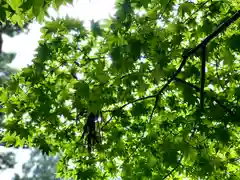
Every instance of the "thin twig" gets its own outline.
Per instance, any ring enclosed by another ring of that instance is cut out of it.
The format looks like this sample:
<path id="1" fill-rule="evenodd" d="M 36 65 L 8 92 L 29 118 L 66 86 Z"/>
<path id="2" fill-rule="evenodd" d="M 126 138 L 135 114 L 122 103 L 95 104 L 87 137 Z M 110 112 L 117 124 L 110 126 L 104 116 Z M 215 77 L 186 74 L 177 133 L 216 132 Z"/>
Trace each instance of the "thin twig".
<path id="1" fill-rule="evenodd" d="M 190 20 L 192 19 L 193 15 L 194 15 L 198 12 L 199 12 L 201 8 L 203 8 L 205 4 L 209 2 L 211 0 L 206 0 L 206 1 L 201 3 L 200 5 L 199 3 L 199 8 L 190 15 L 189 18 L 188 18 L 182 23 L 185 24 Z"/>
<path id="2" fill-rule="evenodd" d="M 157 94 L 156 97 L 156 99 L 153 110 L 152 109 L 151 115 L 149 121 L 150 123 L 152 119 L 152 117 L 157 106 L 159 100 L 159 96 L 164 92 L 162 91 L 166 91 L 165 90 L 176 77 L 181 71 L 185 64 L 186 64 L 186 59 L 187 61 L 188 56 L 186 56 L 182 55 L 184 56 L 182 61 L 179 67 L 175 73 L 173 75 L 167 82 L 160 90 Z"/>
<path id="3" fill-rule="evenodd" d="M 214 101 L 221 107 L 227 111 L 230 115 L 234 115 L 234 113 L 226 106 L 219 100 L 215 97 L 210 95 L 206 92 L 204 90 L 204 94 L 209 97 Z M 198 87 L 194 85 L 179 78 L 175 78 L 175 81 L 178 82 L 185 84 L 199 92 L 201 91 L 201 88 Z M 216 93 L 212 90 L 209 90 L 213 93 Z M 229 103 L 228 101 L 227 103 Z"/>
<path id="4" fill-rule="evenodd" d="M 109 112 L 114 112 L 114 111 L 122 109 L 127 106 L 136 102 L 141 101 L 148 99 L 154 98 L 158 95 L 152 95 L 148 96 L 142 97 L 141 98 L 131 101 L 123 105 L 122 106 L 115 109 Z M 112 115 L 109 119 L 101 128 L 102 129 L 110 122 L 112 122 L 110 121 L 114 118 L 113 117 Z"/>

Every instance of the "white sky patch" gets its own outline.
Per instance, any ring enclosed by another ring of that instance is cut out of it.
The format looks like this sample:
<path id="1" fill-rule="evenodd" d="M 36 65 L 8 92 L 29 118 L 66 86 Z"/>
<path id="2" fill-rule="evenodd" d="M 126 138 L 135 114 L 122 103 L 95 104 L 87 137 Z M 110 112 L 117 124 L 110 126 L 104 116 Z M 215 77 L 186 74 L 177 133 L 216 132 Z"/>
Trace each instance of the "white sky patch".
<path id="1" fill-rule="evenodd" d="M 71 17 L 77 18 L 84 21 L 86 26 L 90 27 L 90 21 L 93 20 L 97 21 L 98 20 L 107 19 L 109 16 L 114 14 L 115 10 L 114 8 L 115 0 L 80 0 L 74 1 L 74 5 L 70 7 L 70 5 L 60 8 L 59 13 L 57 13 L 52 9 L 50 9 L 50 12 L 53 17 L 63 17 L 67 15 Z M 30 30 L 28 34 L 21 34 L 12 38 L 5 35 L 3 37 L 4 42 L 3 45 L 3 52 L 12 52 L 16 53 L 16 57 L 10 66 L 19 69 L 25 67 L 30 64 L 34 56 L 35 50 L 38 46 L 38 42 L 41 35 L 40 31 L 41 25 L 37 23 L 34 23 L 29 26 Z M 22 164 L 28 160 L 30 156 L 29 157 L 30 150 L 14 150 L 16 153 L 16 161 L 18 162 L 14 169 L 9 169 L 3 172 L 0 172 L 0 179 L 11 180 L 15 172 L 21 175 L 21 170 Z M 0 147 L 0 153 L 8 151 L 6 148 Z"/>
<path id="2" fill-rule="evenodd" d="M 8 180 L 12 180 L 11 179 L 14 175 L 14 173 L 19 173 L 17 174 L 22 175 L 21 171 L 22 167 L 22 163 L 18 163 L 21 162 L 25 162 L 28 161 L 30 157 L 30 152 L 32 151 L 24 149 L 19 149 L 9 148 L 8 151 L 6 151 L 6 148 L 2 147 L 0 147 L 0 153 L 2 152 L 8 152 L 9 151 L 15 153 L 16 157 L 15 159 L 17 163 L 18 162 L 15 166 L 15 168 L 13 169 L 9 169 L 5 171 L 1 172 L 0 173 L 0 179 Z"/>
<path id="3" fill-rule="evenodd" d="M 4 43 L 3 44 L 3 48 L 2 48 L 4 52 L 12 52 L 16 53 L 16 56 L 14 60 L 10 66 L 19 69 L 20 69 L 24 67 L 28 64 L 30 63 L 33 58 L 34 52 L 38 45 L 38 41 L 40 38 L 41 33 L 40 32 L 40 25 L 36 23 L 34 23 L 29 26 L 30 30 L 31 31 L 27 34 L 21 34 L 12 38 L 5 35 L 3 35 L 3 39 Z"/>
<path id="4" fill-rule="evenodd" d="M 50 15 L 54 17 L 64 17 L 67 15 L 71 17 L 77 18 L 84 21 L 85 26 L 90 27 L 90 20 L 102 20 L 107 18 L 111 15 L 113 15 L 115 11 L 114 7 L 115 1 L 113 0 L 79 0 L 74 2 L 74 6 L 70 5 L 61 7 L 58 13 L 52 9 L 49 10 Z M 34 56 L 34 52 L 38 45 L 38 41 L 41 35 L 40 28 L 42 27 L 39 23 L 34 23 L 30 25 L 30 32 L 27 34 L 21 34 L 12 38 L 5 35 L 3 37 L 4 42 L 3 45 L 3 52 L 12 52 L 16 53 L 16 57 L 10 66 L 19 69 L 25 67 L 30 64 Z"/>

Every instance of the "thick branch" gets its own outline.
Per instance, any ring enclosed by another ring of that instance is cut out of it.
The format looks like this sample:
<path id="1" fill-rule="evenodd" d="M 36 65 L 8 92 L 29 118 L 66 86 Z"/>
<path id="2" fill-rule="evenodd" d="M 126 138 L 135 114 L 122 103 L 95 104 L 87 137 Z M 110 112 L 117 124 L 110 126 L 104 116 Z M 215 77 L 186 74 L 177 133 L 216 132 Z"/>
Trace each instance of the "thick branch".
<path id="1" fill-rule="evenodd" d="M 200 106 L 201 116 L 204 112 L 204 95 L 205 79 L 205 74 L 206 58 L 206 47 L 205 43 L 202 47 L 202 54 L 201 69 L 201 78 L 200 82 L 201 82 L 200 99 Z"/>
<path id="2" fill-rule="evenodd" d="M 229 19 L 224 22 L 212 33 L 208 36 L 198 45 L 194 48 L 189 51 L 186 55 L 188 57 L 192 54 L 194 53 L 200 48 L 205 45 L 206 45 L 214 38 L 220 33 L 222 32 L 234 22 L 240 17 L 240 10 L 238 11 Z"/>
<path id="3" fill-rule="evenodd" d="M 211 34 L 207 37 L 197 46 L 189 51 L 185 54 L 183 54 L 183 59 L 179 67 L 172 77 L 171 77 L 158 93 L 156 97 L 155 105 L 154 106 L 155 108 L 153 108 L 149 121 L 151 121 L 152 115 L 154 112 L 156 108 L 157 103 L 158 103 L 159 97 L 161 94 L 168 86 L 176 77 L 181 71 L 181 70 L 184 66 L 188 57 L 197 51 L 199 48 L 204 47 L 208 44 L 208 42 L 217 36 L 217 35 L 223 31 L 235 21 L 240 17 L 240 11 L 238 11 L 235 15 L 228 20 L 221 24 L 218 29 L 217 29 Z"/>
<path id="4" fill-rule="evenodd" d="M 208 42 L 214 38 L 220 33 L 222 32 L 235 21 L 240 17 L 240 10 L 239 10 L 228 20 L 221 24 L 217 30 L 216 30 L 202 41 L 199 45 L 192 49 L 187 53 L 184 55 L 183 60 L 180 66 L 176 72 L 173 76 L 165 85 L 159 92 L 158 94 L 160 95 L 167 87 L 172 81 L 173 80 L 175 80 L 176 76 L 181 70 L 181 65 L 186 63 L 186 59 L 192 54 L 196 52 L 199 48 L 204 47 L 208 44 Z M 183 157 L 184 156 L 182 156 L 175 168 L 168 173 L 163 179 L 165 179 L 169 177 L 179 166 Z M 205 94 L 203 90 L 203 88 L 201 88 L 200 91 L 202 91 L 202 101 L 204 100 L 203 97 L 204 97 L 203 94 Z M 218 101 L 214 100 L 218 103 L 221 101 L 216 100 Z M 201 86 L 203 85 L 204 86 L 203 82 L 202 81 Z M 157 98 L 155 103 L 156 105 L 157 103 Z M 196 132 L 194 131 L 192 135 Z M 202 104 L 201 106 L 203 106 L 203 101 Z M 155 110 L 154 108 L 153 111 Z M 225 107 L 224 109 L 226 109 Z M 205 76 L 205 73 L 204 74 Z"/>

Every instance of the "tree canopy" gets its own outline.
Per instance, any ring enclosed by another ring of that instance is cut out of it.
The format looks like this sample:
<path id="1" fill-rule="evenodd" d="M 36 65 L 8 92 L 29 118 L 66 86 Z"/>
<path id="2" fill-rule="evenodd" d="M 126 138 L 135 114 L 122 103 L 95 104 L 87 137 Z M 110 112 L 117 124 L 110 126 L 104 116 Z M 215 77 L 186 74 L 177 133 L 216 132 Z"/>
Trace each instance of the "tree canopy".
<path id="1" fill-rule="evenodd" d="M 12 53 L 7 53 L 2 51 L 3 44 L 3 40 L 2 36 L 3 34 L 12 37 L 28 29 L 28 24 L 30 23 L 25 23 L 22 28 L 17 24 L 15 24 L 10 21 L 6 20 L 5 22 L 0 22 L 0 87 L 3 87 L 7 80 L 9 80 L 11 75 L 17 72 L 17 70 L 13 68 L 9 67 L 9 65 L 13 60 L 16 54 Z M 6 153 L 1 152 L 0 155 L 0 172 L 1 172 L 9 168 L 14 168 L 14 167 L 16 163 L 15 158 L 15 154 L 12 152 L 4 152 Z M 2 135 L 3 129 L 2 122 L 4 114 L 0 111 L 0 127 L 1 137 L 2 139 Z M 1 109 L 3 107 L 0 98 L 0 105 Z"/>
<path id="2" fill-rule="evenodd" d="M 49 7 L 54 7 L 57 11 L 61 5 L 72 4 L 74 0 L 23 0 L 1 0 L 0 3 L 0 21 L 6 22 L 6 20 L 8 20 L 21 26 L 22 26 L 27 22 L 30 20 L 36 20 L 40 22 L 44 21 L 44 17 L 48 15 L 47 11 Z"/>
<path id="3" fill-rule="evenodd" d="M 240 153 L 239 140 L 240 108 L 239 104 L 240 94 L 239 77 L 240 21 L 239 0 L 212 1 L 208 0 L 183 1 L 179 0 L 117 0 L 116 5 L 116 12 L 114 16 L 100 22 L 92 21 L 90 29 L 85 28 L 80 20 L 68 17 L 46 22 L 41 31 L 42 35 L 32 65 L 27 67 L 12 77 L 10 82 L 1 90 L 1 100 L 4 106 L 2 110 L 6 115 L 2 142 L 9 145 L 40 148 L 45 154 L 53 154 L 61 152 L 63 155 L 58 164 L 58 176 L 77 179 L 111 179 L 115 178 L 128 179 L 183 179 L 187 177 L 191 179 L 240 179 L 239 160 Z"/>

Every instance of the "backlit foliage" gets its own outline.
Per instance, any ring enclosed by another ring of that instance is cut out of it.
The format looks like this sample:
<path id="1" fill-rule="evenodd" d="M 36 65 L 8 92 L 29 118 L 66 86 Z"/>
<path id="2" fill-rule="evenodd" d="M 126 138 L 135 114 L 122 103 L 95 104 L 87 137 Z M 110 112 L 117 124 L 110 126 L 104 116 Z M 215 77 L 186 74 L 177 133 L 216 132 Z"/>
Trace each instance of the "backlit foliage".
<path id="1" fill-rule="evenodd" d="M 17 146 L 39 147 L 46 154 L 54 154 L 60 151 L 64 154 L 58 165 L 58 176 L 71 177 L 75 179 L 105 179 L 121 177 L 123 179 L 182 179 L 186 177 L 193 179 L 240 179 L 239 159 L 240 153 L 239 140 L 240 94 L 239 77 L 240 21 L 239 0 L 214 1 L 206 0 L 187 1 L 177 0 L 118 0 L 116 4 L 116 14 L 103 22 L 92 22 L 90 31 L 84 27 L 82 22 L 68 17 L 48 22 L 42 29 L 42 35 L 32 66 L 27 67 L 12 78 L 7 87 L 1 90 L 1 100 L 4 104 L 3 110 L 6 114 L 5 126 L 6 130 L 2 141 Z M 85 111 L 94 113 L 103 112 L 96 123 L 100 139 L 89 152 L 85 141 L 81 138 L 87 118 Z M 204 88 L 201 88 L 201 63 L 204 59 L 202 48 L 206 46 L 206 72 Z"/>

